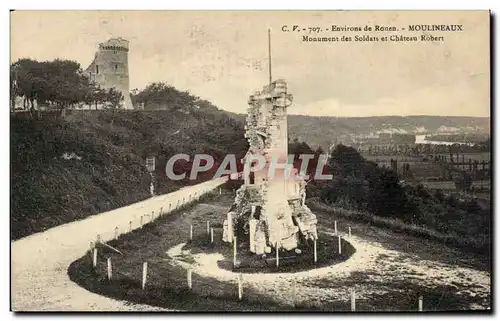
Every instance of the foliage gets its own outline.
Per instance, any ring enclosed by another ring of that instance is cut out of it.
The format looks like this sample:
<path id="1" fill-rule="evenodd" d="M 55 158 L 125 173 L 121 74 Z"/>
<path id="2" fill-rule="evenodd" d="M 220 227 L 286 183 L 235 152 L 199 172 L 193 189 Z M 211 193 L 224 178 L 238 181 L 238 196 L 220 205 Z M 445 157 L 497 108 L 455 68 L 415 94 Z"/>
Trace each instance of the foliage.
<path id="1" fill-rule="evenodd" d="M 470 191 L 470 190 L 472 186 L 472 177 L 469 173 L 463 172 L 461 175 L 457 176 L 455 180 L 455 184 L 457 189 L 463 191 Z"/>
<path id="2" fill-rule="evenodd" d="M 188 106 L 193 106 L 198 97 L 195 96 L 186 91 L 180 91 L 175 88 L 174 87 L 163 82 L 153 82 L 137 94 L 132 97 L 134 103 L 144 104 L 144 110 L 155 109 L 167 109 L 165 108 L 161 108 L 167 106 L 173 108 L 182 108 Z"/>
<path id="3" fill-rule="evenodd" d="M 118 107 L 120 103 L 123 99 L 123 95 L 113 88 L 109 89 L 105 89 L 101 88 L 90 80 L 83 72 L 79 63 L 69 60 L 38 61 L 25 58 L 19 60 L 11 65 L 11 95 L 24 98 L 24 104 L 28 103 L 31 111 L 35 109 L 35 100 L 38 103 L 46 103 L 54 106 L 61 111 L 73 105 L 85 103 L 90 105 L 95 104 L 106 104 L 114 108 Z"/>
<path id="4" fill-rule="evenodd" d="M 198 110 L 186 113 L 185 109 L 176 111 L 132 111 L 115 113 L 99 111 L 69 111 L 65 118 L 50 117 L 50 113 L 45 112 L 43 119 L 31 119 L 23 113 L 16 113 L 11 116 L 11 223 L 12 238 L 16 239 L 61 224 L 126 205 L 149 197 L 150 176 L 145 167 L 145 156 L 156 155 L 155 188 L 157 194 L 167 193 L 189 184 L 194 184 L 212 177 L 213 172 L 200 175 L 196 181 L 188 180 L 194 153 L 204 152 L 219 156 L 229 152 L 242 156 L 247 148 L 241 124 L 225 114 Z M 176 164 L 178 170 L 187 170 L 187 179 L 180 181 L 170 181 L 165 174 L 166 161 L 172 156 L 179 153 L 190 154 L 190 162 Z"/>
<path id="5" fill-rule="evenodd" d="M 439 231 L 434 227 L 428 227 L 424 225 L 419 225 L 407 222 L 397 218 L 392 218 L 377 216 L 371 213 L 358 210 L 348 209 L 334 205 L 328 205 L 315 198 L 312 198 L 307 200 L 307 204 L 314 212 L 321 212 L 354 221 L 358 221 L 368 223 L 373 226 L 390 229 L 397 232 L 424 238 L 430 240 L 441 242 L 448 245 L 453 246 L 472 252 L 483 254 L 488 254 L 490 245 L 489 238 L 485 233 L 479 235 L 471 233 L 465 234 L 454 228 L 450 228 L 446 230 Z"/>
<path id="6" fill-rule="evenodd" d="M 317 197 L 324 203 L 349 210 L 358 211 L 377 217 L 400 220 L 408 224 L 420 226 L 445 234 L 462 235 L 467 238 L 479 237 L 480 239 L 489 240 L 491 208 L 479 206 L 478 201 L 472 197 L 458 198 L 452 195 L 445 195 L 441 190 L 433 191 L 426 189 L 423 185 L 412 186 L 401 182 L 396 172 L 391 168 L 382 168 L 371 162 L 365 161 L 354 148 L 338 145 L 331 153 L 328 167 L 335 168 L 333 180 L 326 182 L 314 182 L 308 186 L 308 197 Z M 457 184 L 464 189 L 470 186 L 471 180 L 470 176 L 465 176 L 457 180 Z"/>

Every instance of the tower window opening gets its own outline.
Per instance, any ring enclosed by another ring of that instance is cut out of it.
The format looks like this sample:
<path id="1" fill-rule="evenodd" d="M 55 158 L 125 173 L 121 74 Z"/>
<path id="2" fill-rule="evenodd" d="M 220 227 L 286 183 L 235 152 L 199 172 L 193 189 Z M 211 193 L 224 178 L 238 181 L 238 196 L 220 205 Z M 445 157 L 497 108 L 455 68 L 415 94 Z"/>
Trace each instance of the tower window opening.
<path id="1" fill-rule="evenodd" d="M 249 184 L 251 185 L 255 184 L 255 176 L 254 172 L 250 172 L 249 177 Z"/>
<path id="2" fill-rule="evenodd" d="M 250 171 L 249 176 L 249 184 L 253 185 L 254 183 L 255 185 L 255 173 L 252 171 Z M 255 160 L 251 162 L 251 168 L 254 168 L 256 166 L 257 162 L 257 160 L 256 162 Z"/>
<path id="3" fill-rule="evenodd" d="M 117 54 L 117 51 L 114 51 L 114 54 Z"/>
<path id="4" fill-rule="evenodd" d="M 118 65 L 115 65 L 115 71 L 119 70 L 118 69 Z"/>

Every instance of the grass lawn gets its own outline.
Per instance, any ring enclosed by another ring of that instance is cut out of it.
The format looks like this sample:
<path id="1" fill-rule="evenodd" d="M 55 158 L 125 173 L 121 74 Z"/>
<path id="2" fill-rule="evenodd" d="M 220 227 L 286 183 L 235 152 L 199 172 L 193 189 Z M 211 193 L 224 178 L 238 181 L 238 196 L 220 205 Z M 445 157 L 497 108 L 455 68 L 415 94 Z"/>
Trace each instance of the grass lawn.
<path id="1" fill-rule="evenodd" d="M 238 300 L 238 286 L 236 277 L 232 280 L 223 280 L 215 276 L 193 272 L 192 277 L 193 288 L 188 290 L 186 269 L 175 261 L 180 259 L 189 264 L 197 264 L 196 254 L 205 251 L 208 256 L 215 248 L 225 256 L 223 261 L 232 262 L 232 251 L 230 245 L 221 244 L 222 222 L 233 200 L 231 192 L 221 195 L 212 195 L 196 204 L 162 217 L 138 230 L 107 243 L 121 251 L 123 255 L 99 247 L 98 267 L 93 271 L 89 253 L 69 266 L 68 272 L 72 280 L 88 290 L 102 295 L 132 302 L 188 311 L 350 311 L 349 289 L 355 288 L 359 292 L 356 306 L 358 311 L 417 311 L 418 295 L 425 295 L 424 310 L 455 310 L 468 309 L 473 304 L 484 306 L 490 298 L 469 293 L 470 286 L 459 283 L 427 283 L 422 273 L 397 265 L 410 259 L 412 266 L 417 266 L 424 260 L 437 260 L 442 263 L 465 268 L 479 268 L 481 259 L 449 248 L 440 244 L 374 227 L 366 223 L 352 222 L 321 211 L 316 212 L 320 226 L 320 235 L 330 232 L 334 218 L 338 220 L 340 232 L 345 233 L 348 225 L 352 227 L 353 235 L 361 237 L 369 244 L 378 244 L 386 253 L 398 253 L 394 256 L 374 253 L 369 268 L 362 262 L 345 261 L 340 264 L 318 269 L 321 273 L 310 272 L 312 277 L 297 277 L 297 301 L 291 303 L 289 278 L 296 275 L 289 274 L 286 266 L 269 283 L 245 284 L 242 301 Z M 185 250 L 190 249 L 191 256 L 173 259 L 165 252 L 182 243 L 186 243 Z M 215 229 L 215 245 L 208 244 L 206 225 L 207 219 Z M 148 261 L 148 277 L 145 291 L 141 287 L 142 267 L 144 261 Z M 106 275 L 106 260 L 109 256 L 113 263 L 113 279 L 108 281 Z M 189 227 L 192 223 L 194 231 L 194 241 L 189 243 Z M 335 242 L 318 247 L 330 252 Z M 231 266 L 219 266 L 221 270 L 230 273 Z M 241 270 L 258 278 L 255 270 Z M 329 264 L 340 263 L 334 259 Z M 267 267 L 269 272 L 273 272 L 273 267 Z M 443 276 L 435 276 L 436 281 Z M 266 277 L 273 277 L 267 272 Z M 343 269 L 351 271 L 343 273 Z"/>

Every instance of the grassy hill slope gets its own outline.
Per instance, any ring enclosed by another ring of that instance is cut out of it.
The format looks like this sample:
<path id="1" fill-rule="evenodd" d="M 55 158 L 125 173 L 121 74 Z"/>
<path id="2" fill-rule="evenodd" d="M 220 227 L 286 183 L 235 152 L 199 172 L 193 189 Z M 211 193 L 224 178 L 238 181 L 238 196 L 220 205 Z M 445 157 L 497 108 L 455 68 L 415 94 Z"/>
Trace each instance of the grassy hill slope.
<path id="1" fill-rule="evenodd" d="M 189 106 L 185 108 L 160 111 L 129 111 L 125 112 L 73 111 L 63 119 L 44 113 L 41 119 L 30 119 L 27 114 L 19 113 L 11 116 L 11 239 L 17 239 L 65 223 L 142 200 L 150 197 L 150 176 L 144 165 L 146 155 L 157 155 L 156 176 L 156 193 L 166 193 L 197 181 L 170 181 L 165 177 L 165 161 L 174 154 L 183 153 L 190 155 L 199 152 L 209 153 L 217 157 L 232 152 L 242 156 L 248 147 L 243 137 L 242 125 L 222 111 L 206 110 Z M 210 178 L 205 174 L 198 181 Z"/>

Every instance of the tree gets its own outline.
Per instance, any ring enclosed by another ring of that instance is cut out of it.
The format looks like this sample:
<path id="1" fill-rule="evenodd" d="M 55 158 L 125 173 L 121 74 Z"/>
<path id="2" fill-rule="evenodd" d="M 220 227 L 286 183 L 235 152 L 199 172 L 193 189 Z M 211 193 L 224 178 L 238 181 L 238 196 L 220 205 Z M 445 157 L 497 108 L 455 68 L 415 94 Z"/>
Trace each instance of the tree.
<path id="1" fill-rule="evenodd" d="M 371 182 L 371 196 L 368 201 L 368 205 L 370 209 L 374 214 L 382 216 L 392 216 L 411 219 L 415 211 L 415 207 L 409 200 L 404 190 L 399 183 L 399 179 L 394 171 L 388 169 L 383 171 L 376 181 Z"/>
<path id="2" fill-rule="evenodd" d="M 19 95 L 18 78 L 18 66 L 13 66 L 10 71 L 10 91 L 11 107 L 11 111 L 15 111 L 15 103 L 16 99 Z"/>
<path id="3" fill-rule="evenodd" d="M 357 150 L 351 147 L 345 146 L 339 143 L 332 152 L 330 162 L 333 168 L 334 164 L 336 164 L 339 166 L 345 176 L 351 175 L 359 177 L 363 176 L 363 170 L 364 160 Z"/>
<path id="4" fill-rule="evenodd" d="M 314 150 L 310 148 L 308 144 L 304 142 L 300 142 L 296 137 L 293 142 L 288 144 L 288 150 L 290 155 L 294 154 L 294 160 L 293 167 L 300 171 L 302 165 L 302 161 L 299 157 L 306 154 L 309 155 L 314 155 Z M 306 174 L 312 177 L 316 168 L 317 161 L 317 157 L 312 158 L 314 159 L 309 160 L 308 166 L 306 169 Z"/>
<path id="5" fill-rule="evenodd" d="M 51 104 L 57 108 L 61 113 L 70 106 L 90 100 L 91 92 L 94 86 L 83 72 L 79 63 L 69 60 L 63 60 L 57 59 L 53 61 L 46 61 L 40 62 L 30 59 L 21 59 L 11 65 L 11 83 L 11 87 L 16 89 L 13 93 L 17 96 L 23 97 L 23 104 L 25 108 L 29 108 L 31 113 L 35 108 L 35 101 L 38 103 L 43 102 Z"/>
<path id="6" fill-rule="evenodd" d="M 102 98 L 102 102 L 105 104 L 105 108 L 114 110 L 119 109 L 122 107 L 121 103 L 123 102 L 124 98 L 123 94 L 119 91 L 114 88 L 109 88 L 108 90 L 104 90 L 103 93 Z"/>
<path id="7" fill-rule="evenodd" d="M 200 108 L 204 109 L 208 111 L 217 111 L 219 110 L 215 105 L 210 102 L 206 100 L 204 100 L 198 99 L 200 100 L 195 101 L 196 106 L 197 106 Z"/>
<path id="8" fill-rule="evenodd" d="M 470 190 L 472 186 L 472 176 L 469 174 L 465 172 L 464 172 L 460 174 L 462 175 L 457 176 L 454 181 L 456 188 L 457 189 L 465 192 L 470 191 Z"/>
<path id="9" fill-rule="evenodd" d="M 116 111 L 120 109 L 122 106 L 121 102 L 122 103 L 124 99 L 124 97 L 122 93 L 114 88 L 110 88 L 107 90 L 103 90 L 102 99 L 103 104 L 105 109 L 111 112 L 112 116 L 111 117 L 111 126 L 113 125 L 116 114 Z"/>
<path id="10" fill-rule="evenodd" d="M 42 79 L 43 73 L 43 65 L 35 60 L 29 59 L 21 59 L 11 65 L 11 88 L 16 90 L 13 93 L 19 97 L 23 97 L 23 108 L 29 108 L 28 103 L 31 102 L 31 109 L 34 109 L 34 101 L 37 97 L 43 85 Z"/>
<path id="11" fill-rule="evenodd" d="M 155 82 L 150 84 L 143 90 L 133 97 L 137 103 L 144 103 L 145 109 L 156 109 L 175 108 L 173 109 L 183 108 L 187 106 L 193 106 L 199 99 L 199 97 L 192 95 L 186 91 L 180 91 L 173 87 L 162 82 Z M 201 101 L 199 103 L 205 107 L 209 106 Z"/>

